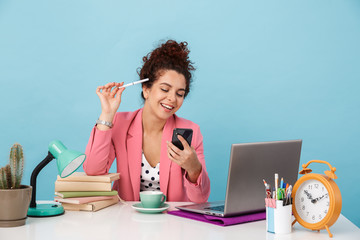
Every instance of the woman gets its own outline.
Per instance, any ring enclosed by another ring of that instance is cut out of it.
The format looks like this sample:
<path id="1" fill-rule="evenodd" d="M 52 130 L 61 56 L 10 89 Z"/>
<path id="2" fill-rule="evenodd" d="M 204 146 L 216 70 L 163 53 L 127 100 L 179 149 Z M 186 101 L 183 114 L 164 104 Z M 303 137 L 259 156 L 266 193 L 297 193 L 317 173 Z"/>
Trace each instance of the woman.
<path id="1" fill-rule="evenodd" d="M 203 139 L 198 125 L 188 120 L 179 117 L 175 114 L 179 109 L 190 90 L 191 72 L 194 68 L 188 56 L 189 52 L 186 42 L 177 43 L 176 41 L 169 40 L 143 58 L 144 63 L 139 73 L 140 79 L 149 78 L 149 81 L 142 83 L 142 96 L 144 100 L 144 107 L 134 112 L 117 112 L 121 102 L 121 98 L 124 88 L 118 88 L 125 83 L 111 83 L 98 87 L 96 91 L 101 103 L 102 112 L 97 123 L 93 129 L 86 150 L 86 160 L 84 164 L 84 170 L 89 175 L 107 174 L 115 158 L 117 162 L 117 170 L 120 174 L 120 180 L 114 183 L 113 189 L 118 191 L 120 198 L 129 201 L 139 201 L 139 191 L 146 190 L 160 190 L 166 195 L 168 201 L 181 201 L 206 202 L 210 193 L 210 182 L 206 171 L 203 150 Z M 177 135 L 184 147 L 184 151 L 179 149 L 171 143 L 173 128 L 193 128 L 193 136 L 191 146 L 188 145 L 185 139 Z"/>

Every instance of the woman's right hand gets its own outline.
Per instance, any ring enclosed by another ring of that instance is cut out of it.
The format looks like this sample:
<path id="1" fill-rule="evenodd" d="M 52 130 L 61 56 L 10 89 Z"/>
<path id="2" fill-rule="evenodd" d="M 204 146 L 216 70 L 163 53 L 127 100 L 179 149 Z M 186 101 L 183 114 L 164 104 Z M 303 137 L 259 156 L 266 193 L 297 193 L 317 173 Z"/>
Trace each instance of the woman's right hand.
<path id="1" fill-rule="evenodd" d="M 100 116 L 99 119 L 102 120 L 109 122 L 113 122 L 113 119 L 120 105 L 121 101 L 121 96 L 125 88 L 118 89 L 124 84 L 124 82 L 120 83 L 116 83 L 114 82 L 112 83 L 108 83 L 104 86 L 100 86 L 96 89 L 96 93 L 100 99 L 102 111 Z"/>

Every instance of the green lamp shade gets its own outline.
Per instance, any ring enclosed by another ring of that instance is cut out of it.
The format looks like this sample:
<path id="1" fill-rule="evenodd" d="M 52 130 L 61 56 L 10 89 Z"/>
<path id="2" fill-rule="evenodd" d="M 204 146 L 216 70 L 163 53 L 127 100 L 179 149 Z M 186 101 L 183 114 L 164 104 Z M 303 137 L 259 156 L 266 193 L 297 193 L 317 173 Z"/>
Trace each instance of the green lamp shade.
<path id="1" fill-rule="evenodd" d="M 72 150 L 68 150 L 63 144 L 63 143 L 58 140 L 55 140 L 49 143 L 49 151 L 57 160 L 58 171 L 60 176 L 60 177 L 64 178 L 70 175 L 78 169 L 84 161 L 86 157 L 83 153 L 76 151 Z"/>

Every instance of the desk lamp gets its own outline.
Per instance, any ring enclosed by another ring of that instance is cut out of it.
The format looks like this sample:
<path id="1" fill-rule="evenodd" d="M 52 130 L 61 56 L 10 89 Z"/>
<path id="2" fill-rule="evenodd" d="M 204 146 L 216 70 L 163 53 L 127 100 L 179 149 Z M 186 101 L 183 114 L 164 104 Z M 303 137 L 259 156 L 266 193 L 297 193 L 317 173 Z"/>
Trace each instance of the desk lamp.
<path id="1" fill-rule="evenodd" d="M 30 185 L 33 187 L 32 196 L 30 206 L 28 210 L 28 216 L 33 217 L 44 217 L 61 215 L 64 213 L 64 209 L 61 205 L 53 204 L 36 204 L 36 180 L 37 176 L 42 169 L 50 162 L 55 158 L 57 160 L 57 164 L 58 170 L 60 177 L 64 178 L 70 175 L 78 169 L 84 161 L 86 157 L 85 154 L 76 151 L 68 150 L 59 140 L 55 140 L 50 143 L 48 149 L 49 149 L 48 154 L 43 161 L 38 164 L 32 172 Z"/>

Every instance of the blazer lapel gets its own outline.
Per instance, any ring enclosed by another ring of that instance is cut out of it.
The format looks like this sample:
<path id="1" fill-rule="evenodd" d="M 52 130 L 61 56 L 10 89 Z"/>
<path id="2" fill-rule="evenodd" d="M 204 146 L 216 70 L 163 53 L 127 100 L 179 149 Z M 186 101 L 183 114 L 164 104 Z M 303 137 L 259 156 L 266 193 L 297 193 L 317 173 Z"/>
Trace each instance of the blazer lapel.
<path id="1" fill-rule="evenodd" d="M 141 167 L 142 153 L 142 108 L 136 115 L 129 129 L 127 139 L 127 152 L 129 171 L 130 175 L 130 179 L 133 191 L 134 200 L 137 201 L 139 200 L 140 184 Z"/>
<path id="2" fill-rule="evenodd" d="M 140 182 L 141 169 L 142 153 L 142 137 L 143 133 L 142 126 L 142 108 L 137 114 L 129 128 L 127 139 L 127 153 L 129 170 L 131 183 L 133 191 L 134 200 L 139 202 Z M 167 155 L 167 145 L 166 141 L 171 141 L 172 137 L 172 133 L 175 126 L 175 116 L 171 116 L 167 121 L 164 127 L 161 143 L 160 166 L 160 188 L 163 193 L 167 196 L 168 185 L 169 181 L 170 169 L 172 162 Z"/>
<path id="3" fill-rule="evenodd" d="M 167 195 L 168 185 L 169 181 L 170 169 L 172 162 L 168 157 L 167 152 L 167 145 L 166 141 L 171 141 L 172 139 L 172 133 L 175 126 L 175 122 L 174 115 L 167 120 L 167 121 L 164 127 L 161 144 L 160 166 L 160 188 L 162 192 L 166 195 Z"/>

